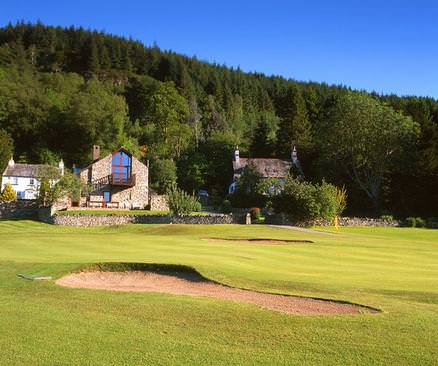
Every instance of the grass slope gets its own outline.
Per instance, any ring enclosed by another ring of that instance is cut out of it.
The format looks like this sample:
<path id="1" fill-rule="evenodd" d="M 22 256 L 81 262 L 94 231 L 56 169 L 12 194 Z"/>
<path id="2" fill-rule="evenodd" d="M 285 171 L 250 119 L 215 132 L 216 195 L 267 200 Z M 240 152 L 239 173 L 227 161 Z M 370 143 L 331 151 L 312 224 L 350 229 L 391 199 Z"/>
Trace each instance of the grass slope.
<path id="1" fill-rule="evenodd" d="M 318 232 L 308 233 L 261 226 L 245 226 L 137 225 L 83 229 L 51 226 L 30 221 L 0 221 L 0 365 L 44 365 L 57 364 L 80 365 L 143 364 L 166 365 L 271 365 L 275 364 L 338 365 L 433 365 L 437 363 L 438 321 L 438 232 L 424 229 L 395 229 L 365 228 L 343 229 L 336 233 Z M 32 282 L 15 277 L 18 272 L 58 277 L 87 264 L 106 261 L 181 264 L 194 267 L 204 276 L 230 285 L 272 292 L 313 296 L 344 300 L 380 308 L 384 313 L 373 315 L 306 317 L 289 316 L 261 309 L 251 305 L 205 298 L 159 294 L 121 293 L 63 288 L 48 282 Z M 315 244 L 277 245 L 204 241 L 205 237 L 300 239 L 314 240 Z"/>

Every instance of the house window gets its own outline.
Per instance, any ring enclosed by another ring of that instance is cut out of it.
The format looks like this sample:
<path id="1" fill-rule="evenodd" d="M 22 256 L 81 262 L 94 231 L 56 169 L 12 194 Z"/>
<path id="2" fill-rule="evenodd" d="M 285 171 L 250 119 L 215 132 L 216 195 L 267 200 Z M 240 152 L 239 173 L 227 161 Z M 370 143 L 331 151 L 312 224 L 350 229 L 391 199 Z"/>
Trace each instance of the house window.
<path id="1" fill-rule="evenodd" d="M 130 179 L 132 171 L 132 157 L 123 151 L 118 151 L 112 155 L 112 164 L 111 169 L 114 181 L 121 183 L 128 181 Z"/>
<path id="2" fill-rule="evenodd" d="M 12 184 L 14 185 L 18 185 L 18 177 L 12 177 Z"/>
<path id="3" fill-rule="evenodd" d="M 103 193 L 103 197 L 105 202 L 111 202 L 111 192 L 107 191 L 104 191 Z"/>
<path id="4" fill-rule="evenodd" d="M 35 184 L 34 179 L 35 178 L 30 178 L 30 185 L 34 186 L 33 185 Z"/>

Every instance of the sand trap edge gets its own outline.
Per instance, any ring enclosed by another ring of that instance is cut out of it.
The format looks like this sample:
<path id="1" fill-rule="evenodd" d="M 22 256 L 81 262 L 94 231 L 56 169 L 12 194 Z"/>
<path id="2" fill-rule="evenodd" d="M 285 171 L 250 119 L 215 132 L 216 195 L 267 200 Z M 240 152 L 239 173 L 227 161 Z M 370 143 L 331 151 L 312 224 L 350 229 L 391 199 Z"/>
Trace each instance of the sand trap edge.
<path id="1" fill-rule="evenodd" d="M 127 273 L 132 272 L 142 272 L 170 276 L 176 278 L 181 278 L 181 275 L 191 275 L 208 284 L 212 284 L 233 290 L 238 291 L 250 292 L 257 295 L 265 296 L 277 296 L 283 298 L 287 298 L 308 301 L 316 301 L 320 303 L 344 305 L 355 308 L 358 311 L 350 312 L 311 314 L 304 314 L 288 313 L 298 315 L 347 315 L 374 314 L 383 313 L 381 309 L 348 301 L 298 295 L 292 295 L 281 293 L 257 291 L 252 289 L 235 287 L 212 280 L 204 276 L 192 267 L 184 265 L 149 263 L 135 263 L 113 262 L 104 262 L 80 267 L 78 270 L 60 278 L 54 282 L 58 285 L 63 286 L 60 282 L 67 277 L 71 275 L 83 273 L 96 272 L 100 273 L 111 272 Z M 142 290 L 138 291 L 132 290 L 114 290 L 107 288 L 98 288 L 74 286 L 65 286 L 71 288 L 87 288 L 97 290 L 127 292 L 154 292 L 177 295 L 190 296 L 199 296 L 222 299 L 219 297 L 206 295 L 156 291 Z M 271 310 L 277 310 L 267 307 L 265 307 Z"/>

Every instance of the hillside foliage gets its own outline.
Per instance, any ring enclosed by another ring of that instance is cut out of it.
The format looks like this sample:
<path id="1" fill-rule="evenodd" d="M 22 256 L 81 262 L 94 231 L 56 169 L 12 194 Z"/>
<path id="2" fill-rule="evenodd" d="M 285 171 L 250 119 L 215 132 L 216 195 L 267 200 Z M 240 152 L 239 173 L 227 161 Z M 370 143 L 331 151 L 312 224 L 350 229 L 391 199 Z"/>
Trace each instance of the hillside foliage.
<path id="1" fill-rule="evenodd" d="M 433 208 L 438 206 L 438 101 L 432 98 L 383 95 L 351 90 L 344 86 L 299 82 L 280 77 L 251 73 L 162 50 L 156 45 L 148 47 L 137 41 L 81 28 L 63 28 L 36 24 L 18 23 L 0 29 L 0 139 L 8 141 L 8 147 L 0 154 L 2 170 L 13 146 L 15 155 L 20 161 L 54 163 L 62 157 L 68 166 L 83 166 L 90 161 L 91 145 L 99 144 L 104 154 L 122 145 L 153 166 L 161 167 L 165 178 L 153 173 L 155 186 L 176 179 L 181 187 L 191 193 L 205 187 L 219 202 L 225 198 L 232 174 L 231 159 L 233 150 L 238 144 L 242 155 L 257 157 L 276 157 L 289 158 L 292 143 L 296 144 L 306 179 L 319 184 L 323 179 L 338 186 L 345 186 L 348 192 L 350 212 L 363 214 L 385 210 L 401 215 L 433 215 Z"/>

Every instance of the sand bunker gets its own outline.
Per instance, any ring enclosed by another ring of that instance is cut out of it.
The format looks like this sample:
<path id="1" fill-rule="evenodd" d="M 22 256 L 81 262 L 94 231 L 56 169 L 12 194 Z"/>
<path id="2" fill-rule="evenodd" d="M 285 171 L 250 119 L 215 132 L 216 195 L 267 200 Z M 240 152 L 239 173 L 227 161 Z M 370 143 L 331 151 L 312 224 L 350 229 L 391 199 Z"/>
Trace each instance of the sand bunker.
<path id="1" fill-rule="evenodd" d="M 378 312 L 366 307 L 352 304 L 301 297 L 270 294 L 234 288 L 218 284 L 208 280 L 196 273 L 175 272 L 171 273 L 159 273 L 144 271 L 114 272 L 102 272 L 93 271 L 70 274 L 56 281 L 58 285 L 75 288 L 82 288 L 132 292 L 154 292 L 179 295 L 204 296 L 233 301 L 251 303 L 267 309 L 297 315 L 354 314 L 368 312 Z"/>
<path id="2" fill-rule="evenodd" d="M 279 239 L 257 238 L 238 238 L 234 239 L 226 238 L 207 238 L 203 240 L 206 240 L 214 242 L 221 242 L 225 241 L 226 242 L 245 243 L 268 244 L 306 244 L 313 243 L 313 241 L 309 240 L 301 240 Z"/>

